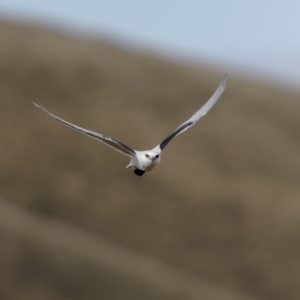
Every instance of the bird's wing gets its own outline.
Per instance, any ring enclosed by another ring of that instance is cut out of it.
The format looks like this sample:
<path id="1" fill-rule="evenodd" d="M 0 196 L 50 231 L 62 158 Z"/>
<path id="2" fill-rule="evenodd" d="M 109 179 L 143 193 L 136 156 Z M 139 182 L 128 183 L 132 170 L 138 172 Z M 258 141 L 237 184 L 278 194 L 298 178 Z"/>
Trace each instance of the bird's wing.
<path id="1" fill-rule="evenodd" d="M 33 102 L 32 102 L 34 105 L 41 109 L 52 117 L 56 120 L 71 128 L 76 130 L 82 133 L 100 141 L 104 143 L 119 152 L 131 157 L 135 155 L 136 154 L 135 150 L 134 150 L 122 143 L 110 137 L 91 131 L 80 127 L 66 121 L 56 116 L 45 109 L 41 104 L 37 104 Z"/>
<path id="2" fill-rule="evenodd" d="M 174 138 L 192 126 L 208 112 L 215 104 L 219 99 L 223 93 L 225 89 L 227 77 L 227 75 L 225 75 L 214 93 L 208 101 L 195 113 L 192 117 L 182 124 L 170 135 L 161 142 L 157 147 L 159 147 L 161 151 L 162 150 L 163 150 L 166 145 Z"/>

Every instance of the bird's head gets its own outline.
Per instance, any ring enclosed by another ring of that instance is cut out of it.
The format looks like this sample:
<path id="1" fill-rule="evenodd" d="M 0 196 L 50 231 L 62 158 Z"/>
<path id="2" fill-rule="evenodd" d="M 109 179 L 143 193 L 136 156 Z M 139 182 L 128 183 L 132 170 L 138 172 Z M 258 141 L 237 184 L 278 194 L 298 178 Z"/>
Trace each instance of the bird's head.
<path id="1" fill-rule="evenodd" d="M 159 160 L 160 155 L 156 153 L 148 152 L 149 153 L 145 153 L 146 160 L 147 159 L 153 161 L 157 160 L 158 158 Z"/>

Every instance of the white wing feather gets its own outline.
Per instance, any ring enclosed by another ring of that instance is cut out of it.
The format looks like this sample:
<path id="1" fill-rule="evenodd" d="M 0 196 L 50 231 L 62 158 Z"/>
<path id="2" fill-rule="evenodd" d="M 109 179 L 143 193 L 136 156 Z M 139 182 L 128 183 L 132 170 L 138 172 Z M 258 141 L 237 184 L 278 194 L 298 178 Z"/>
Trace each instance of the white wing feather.
<path id="1" fill-rule="evenodd" d="M 208 101 L 190 118 L 182 124 L 170 135 L 161 142 L 155 149 L 159 147 L 161 151 L 173 138 L 174 138 L 192 126 L 204 116 L 206 115 L 209 110 L 213 107 L 220 98 L 224 91 L 226 86 L 227 75 L 225 75 L 214 93 Z"/>
<path id="2" fill-rule="evenodd" d="M 116 140 L 110 137 L 91 131 L 78 126 L 68 122 L 58 117 L 51 113 L 47 110 L 40 104 L 35 104 L 37 103 L 32 102 L 34 105 L 41 109 L 53 118 L 58 121 L 69 127 L 78 131 L 82 133 L 100 141 L 119 152 L 131 157 L 135 155 L 136 154 L 135 150 Z"/>

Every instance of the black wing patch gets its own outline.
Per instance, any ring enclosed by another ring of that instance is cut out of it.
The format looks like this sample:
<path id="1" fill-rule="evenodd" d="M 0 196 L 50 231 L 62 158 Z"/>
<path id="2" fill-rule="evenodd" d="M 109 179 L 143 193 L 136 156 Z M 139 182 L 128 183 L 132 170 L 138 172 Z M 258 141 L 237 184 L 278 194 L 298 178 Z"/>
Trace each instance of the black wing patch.
<path id="1" fill-rule="evenodd" d="M 123 143 L 109 137 L 102 135 L 105 140 L 108 141 L 112 141 L 117 143 L 121 145 L 133 154 L 137 154 L 136 153 L 135 151 L 124 144 Z"/>
<path id="2" fill-rule="evenodd" d="M 82 130 L 80 127 L 76 126 L 73 125 L 67 122 L 62 121 L 61 119 L 54 116 L 53 116 L 56 120 L 74 129 L 83 133 L 84 134 L 96 139 L 99 139 L 99 135 L 100 136 L 104 139 L 105 139 L 108 144 L 110 144 L 109 141 L 117 143 L 121 145 L 133 154 L 136 154 L 135 151 L 124 144 L 116 140 L 101 134 L 95 134 L 86 130 Z M 114 144 L 115 143 L 112 143 L 112 147 Z"/>
<path id="3" fill-rule="evenodd" d="M 185 130 L 194 124 L 193 122 L 189 122 L 187 123 L 186 123 L 181 126 L 176 130 L 169 136 L 161 142 L 159 146 L 162 151 L 168 143 L 175 137 L 183 131 Z"/>
<path id="4" fill-rule="evenodd" d="M 111 147 L 117 151 L 129 156 L 135 155 L 136 153 L 134 150 L 122 143 L 112 138 L 92 131 L 85 129 L 73 124 L 63 120 L 49 112 L 41 105 L 39 105 L 33 102 L 34 105 L 41 109 L 52 117 L 56 120 L 71 128 L 76 130 L 86 135 L 96 139 Z"/>

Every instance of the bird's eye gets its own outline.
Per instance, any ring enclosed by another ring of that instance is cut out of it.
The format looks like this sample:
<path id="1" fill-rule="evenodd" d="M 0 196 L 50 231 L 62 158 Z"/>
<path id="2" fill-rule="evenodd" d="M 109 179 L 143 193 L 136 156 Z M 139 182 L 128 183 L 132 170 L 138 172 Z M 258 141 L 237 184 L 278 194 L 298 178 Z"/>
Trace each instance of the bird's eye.
<path id="1" fill-rule="evenodd" d="M 160 155 L 156 155 L 155 158 L 158 158 L 159 156 Z"/>
<path id="2" fill-rule="evenodd" d="M 147 154 L 145 154 L 146 159 L 147 158 L 149 158 L 151 157 Z"/>

